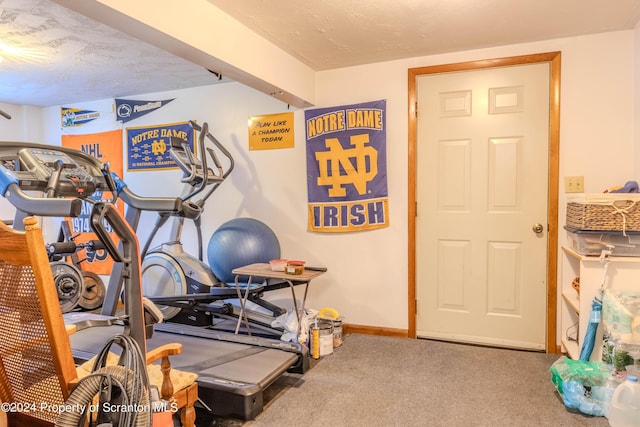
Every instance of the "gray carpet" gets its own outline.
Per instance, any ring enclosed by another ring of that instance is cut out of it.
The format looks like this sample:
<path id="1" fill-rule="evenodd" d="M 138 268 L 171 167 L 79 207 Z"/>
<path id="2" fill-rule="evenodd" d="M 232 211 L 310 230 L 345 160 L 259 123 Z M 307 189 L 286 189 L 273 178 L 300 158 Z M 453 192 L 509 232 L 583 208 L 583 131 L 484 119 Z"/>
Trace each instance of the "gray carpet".
<path id="1" fill-rule="evenodd" d="M 472 426 L 609 426 L 607 418 L 586 416 L 566 409 L 552 383 L 549 368 L 558 356 L 539 353 L 499 349 L 426 340 L 417 340 L 354 334 L 346 337 L 343 345 L 332 354 L 324 357 L 304 376 L 286 376 L 274 384 L 271 399 L 262 413 L 254 421 L 240 422 L 218 420 L 215 425 L 241 425 L 254 427 L 273 426 Z"/>
<path id="2" fill-rule="evenodd" d="M 343 345 L 335 350 L 334 354 L 322 358 L 304 375 L 285 374 L 265 391 L 265 410 L 252 421 L 214 417 L 199 412 L 197 423 L 198 427 L 244 427 L 301 426 L 310 427 L 445 426 L 449 427 L 498 426 L 520 427 L 561 426 L 609 427 L 608 419 L 601 417 L 592 417 L 566 409 L 552 382 L 549 367 L 559 356 L 533 352 L 517 351 L 426 340 L 417 340 L 354 334 L 346 337 Z"/>

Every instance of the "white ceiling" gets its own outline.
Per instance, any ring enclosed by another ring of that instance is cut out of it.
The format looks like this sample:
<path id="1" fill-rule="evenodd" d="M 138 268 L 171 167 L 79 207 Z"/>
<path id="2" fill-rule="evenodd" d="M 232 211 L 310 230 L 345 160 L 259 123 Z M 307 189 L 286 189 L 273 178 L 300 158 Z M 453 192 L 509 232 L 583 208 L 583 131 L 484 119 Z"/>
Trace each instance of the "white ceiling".
<path id="1" fill-rule="evenodd" d="M 297 0 L 171 0 L 176 1 L 208 1 L 315 70 L 320 70 L 448 52 L 634 28 L 640 19 L 640 0 L 328 0 L 308 2 Z M 0 64 L 0 102 L 22 105 L 47 106 L 126 96 L 218 83 L 217 77 L 202 67 L 175 56 L 65 8 L 50 0 L 0 0 L 0 55 L 5 58 Z M 11 54 L 11 49 L 19 50 L 21 55 Z"/>
<path id="2" fill-rule="evenodd" d="M 0 55 L 5 58 L 0 64 L 0 101 L 20 105 L 47 106 L 86 101 L 206 85 L 216 81 L 215 76 L 203 68 L 92 20 L 48 0 L 0 0 Z M 7 52 L 7 48 L 16 48 L 16 53 Z"/>
<path id="3" fill-rule="evenodd" d="M 296 0 L 207 0 L 211 3 L 316 70 L 323 70 L 362 64 L 518 43 L 634 28 L 640 17 L 640 0 L 327 0 L 308 2 Z"/>

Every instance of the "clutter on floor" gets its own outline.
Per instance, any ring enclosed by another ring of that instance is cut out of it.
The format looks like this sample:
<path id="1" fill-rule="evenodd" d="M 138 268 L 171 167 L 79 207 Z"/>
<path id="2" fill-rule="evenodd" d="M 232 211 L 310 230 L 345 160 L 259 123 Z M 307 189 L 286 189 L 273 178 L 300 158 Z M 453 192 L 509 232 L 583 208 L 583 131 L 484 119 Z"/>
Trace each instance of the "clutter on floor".
<path id="1" fill-rule="evenodd" d="M 568 248 L 563 248 L 568 272 L 577 274 L 569 286 L 563 284 L 563 298 L 565 326 L 566 338 L 562 341 L 569 356 L 562 356 L 551 366 L 552 380 L 561 396 L 566 407 L 588 415 L 607 417 L 611 427 L 640 426 L 640 385 L 638 381 L 640 374 L 640 293 L 634 273 L 640 251 L 640 198 L 637 193 L 639 184 L 630 180 L 624 186 L 612 187 L 603 194 L 584 194 L 568 198 L 566 224 Z M 575 327 L 577 331 L 572 336 L 567 333 Z M 567 281 L 572 277 L 566 274 L 563 280 Z M 580 351 L 576 358 L 576 342 Z"/>

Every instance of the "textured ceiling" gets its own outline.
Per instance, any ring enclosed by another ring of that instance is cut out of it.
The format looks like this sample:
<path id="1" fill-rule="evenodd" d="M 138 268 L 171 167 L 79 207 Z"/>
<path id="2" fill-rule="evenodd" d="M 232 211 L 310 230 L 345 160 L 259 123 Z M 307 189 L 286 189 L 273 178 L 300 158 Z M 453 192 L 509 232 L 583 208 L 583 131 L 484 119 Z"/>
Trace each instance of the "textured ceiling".
<path id="1" fill-rule="evenodd" d="M 634 28 L 640 18 L 640 0 L 331 0 L 307 2 L 298 0 L 164 0 L 172 1 L 208 1 L 317 71 L 347 66 L 486 47 Z M 50 106 L 213 84 L 218 78 L 201 67 L 69 10 L 49 0 L 0 0 L 0 54 L 5 58 L 0 65 L 0 101 L 20 105 Z"/>
<path id="2" fill-rule="evenodd" d="M 328 0 L 308 2 L 296 0 L 207 0 L 214 5 L 316 70 L 323 70 L 362 64 L 518 43 L 634 28 L 640 17 L 640 0 Z"/>
<path id="3" fill-rule="evenodd" d="M 0 0 L 0 55 L 4 58 L 0 65 L 0 101 L 20 105 L 47 106 L 193 87 L 216 83 L 216 77 L 205 69 L 83 16 L 48 0 Z"/>

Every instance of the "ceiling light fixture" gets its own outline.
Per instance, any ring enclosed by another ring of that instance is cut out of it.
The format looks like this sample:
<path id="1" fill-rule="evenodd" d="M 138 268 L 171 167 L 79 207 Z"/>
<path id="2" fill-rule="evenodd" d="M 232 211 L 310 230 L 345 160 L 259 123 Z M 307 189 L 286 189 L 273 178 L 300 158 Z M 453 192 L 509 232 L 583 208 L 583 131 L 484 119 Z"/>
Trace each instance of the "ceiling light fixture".
<path id="1" fill-rule="evenodd" d="M 10 61 L 28 63 L 33 63 L 42 62 L 45 58 L 45 54 L 36 48 L 24 47 L 15 47 L 0 41 L 0 57 Z"/>

